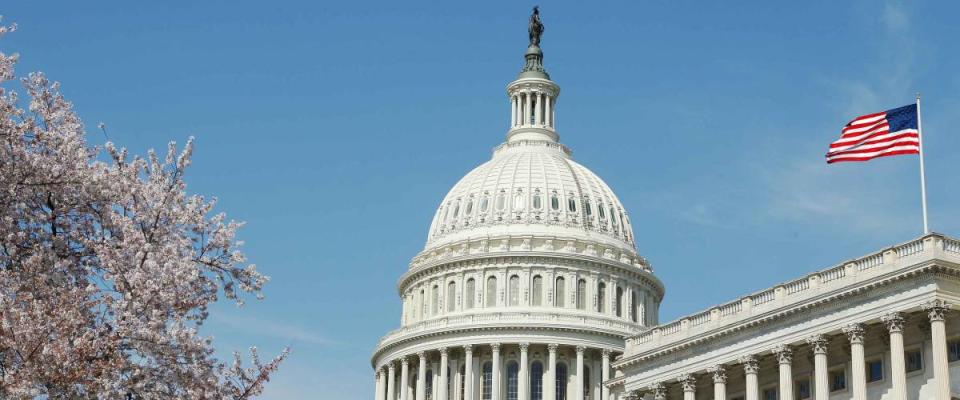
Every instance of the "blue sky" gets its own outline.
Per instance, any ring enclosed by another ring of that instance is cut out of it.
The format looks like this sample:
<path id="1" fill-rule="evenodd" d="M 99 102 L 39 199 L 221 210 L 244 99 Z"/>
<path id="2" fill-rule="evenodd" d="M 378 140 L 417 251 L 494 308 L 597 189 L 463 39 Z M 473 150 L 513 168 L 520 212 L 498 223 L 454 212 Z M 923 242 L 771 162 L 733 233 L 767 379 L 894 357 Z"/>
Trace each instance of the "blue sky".
<path id="1" fill-rule="evenodd" d="M 506 133 L 510 113 L 504 87 L 521 69 L 530 4 L 512 1 L 474 3 L 358 2 L 19 2 L 3 6 L 5 21 L 18 23 L 21 30 L 0 41 L 0 51 L 21 53 L 20 73 L 41 69 L 60 82 L 92 132 L 90 142 L 103 141 L 94 124 L 105 121 L 112 140 L 139 153 L 196 135 L 197 147 L 189 181 L 191 192 L 220 197 L 219 209 L 248 224 L 240 233 L 251 260 L 272 278 L 262 302 L 217 307 L 207 329 L 223 354 L 255 344 L 270 355 L 289 345 L 293 353 L 267 389 L 266 399 L 324 398 L 369 399 L 374 388 L 369 356 L 379 336 L 398 325 L 400 308 L 394 284 L 423 243 L 435 207 L 457 179 L 487 158 Z M 922 91 L 931 226 L 936 231 L 960 236 L 958 155 L 960 114 L 960 54 L 956 50 L 958 2 L 812 2 L 627 2 L 621 3 L 543 2 L 545 64 L 562 89 L 557 108 L 558 130 L 577 160 L 604 177 L 630 212 L 638 245 L 668 289 L 660 320 L 667 321 L 921 234 L 917 157 L 886 158 L 863 164 L 825 165 L 822 155 L 843 124 L 854 116 L 907 104 Z"/>

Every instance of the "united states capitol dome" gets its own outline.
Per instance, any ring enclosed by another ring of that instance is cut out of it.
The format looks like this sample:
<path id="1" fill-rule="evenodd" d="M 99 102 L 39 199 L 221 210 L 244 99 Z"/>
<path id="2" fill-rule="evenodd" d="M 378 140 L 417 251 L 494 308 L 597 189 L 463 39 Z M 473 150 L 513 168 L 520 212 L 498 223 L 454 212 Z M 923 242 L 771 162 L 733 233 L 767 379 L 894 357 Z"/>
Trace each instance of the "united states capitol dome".
<path id="1" fill-rule="evenodd" d="M 555 127 L 555 107 L 560 87 L 551 80 L 542 63 L 543 55 L 538 46 L 531 46 L 525 54 L 526 62 L 518 78 L 506 87 L 511 107 L 511 125 L 504 143 L 494 149 L 492 159 L 473 169 L 449 191 L 439 206 L 429 230 L 426 251 L 462 241 L 488 237 L 513 236 L 552 237 L 588 241 L 615 248 L 620 252 L 636 257 L 634 237 L 628 214 L 609 186 L 593 172 L 571 159 L 571 151 L 560 143 Z"/>

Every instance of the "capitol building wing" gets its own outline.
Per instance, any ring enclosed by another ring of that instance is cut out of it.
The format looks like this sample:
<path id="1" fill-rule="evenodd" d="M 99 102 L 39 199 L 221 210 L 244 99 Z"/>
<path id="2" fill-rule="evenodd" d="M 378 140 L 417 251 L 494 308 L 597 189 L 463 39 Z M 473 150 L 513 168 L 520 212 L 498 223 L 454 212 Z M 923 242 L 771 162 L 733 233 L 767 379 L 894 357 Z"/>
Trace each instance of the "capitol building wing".
<path id="1" fill-rule="evenodd" d="M 372 355 L 375 400 L 561 400 L 706 399 L 727 400 L 928 399 L 949 400 L 960 393 L 960 320 L 949 312 L 960 293 L 960 241 L 934 233 L 663 324 L 657 319 L 665 288 L 645 259 L 637 253 L 630 216 L 609 186 L 594 173 L 572 159 L 571 150 L 560 143 L 556 119 L 560 89 L 545 70 L 540 40 L 543 29 L 536 8 L 530 22 L 530 41 L 519 76 L 506 86 L 509 124 L 504 142 L 494 149 L 491 159 L 468 172 L 442 199 L 432 220 L 424 249 L 414 257 L 396 285 L 402 308 L 398 327 L 381 338 Z"/>

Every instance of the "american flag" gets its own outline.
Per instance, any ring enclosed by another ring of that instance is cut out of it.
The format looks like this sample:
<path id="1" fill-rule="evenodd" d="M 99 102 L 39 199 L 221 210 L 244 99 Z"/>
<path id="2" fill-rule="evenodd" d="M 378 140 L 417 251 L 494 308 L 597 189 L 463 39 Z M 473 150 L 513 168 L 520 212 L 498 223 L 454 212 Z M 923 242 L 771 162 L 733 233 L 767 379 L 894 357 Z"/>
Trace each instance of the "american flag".
<path id="1" fill-rule="evenodd" d="M 846 124 L 842 130 L 840 139 L 830 144 L 829 151 L 826 155 L 827 163 L 858 161 L 865 161 L 879 157 L 906 154 L 918 154 L 920 150 L 920 143 L 918 125 L 918 109 L 916 103 L 882 112 L 860 116 Z"/>

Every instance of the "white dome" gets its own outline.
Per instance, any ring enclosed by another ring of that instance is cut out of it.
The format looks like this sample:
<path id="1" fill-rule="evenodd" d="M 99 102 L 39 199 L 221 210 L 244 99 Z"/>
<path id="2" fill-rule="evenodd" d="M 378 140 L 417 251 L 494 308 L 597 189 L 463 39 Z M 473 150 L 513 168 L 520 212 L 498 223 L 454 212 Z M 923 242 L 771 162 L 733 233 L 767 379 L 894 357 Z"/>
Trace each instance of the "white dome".
<path id="1" fill-rule="evenodd" d="M 508 235 L 514 237 L 527 235 L 588 240 L 615 247 L 636 254 L 633 233 L 627 212 L 607 184 L 591 171 L 570 158 L 568 149 L 559 143 L 547 140 L 517 140 L 507 142 L 496 148 L 492 159 L 471 171 L 452 188 L 443 200 L 433 220 L 426 247 L 430 249 L 467 239 Z"/>

